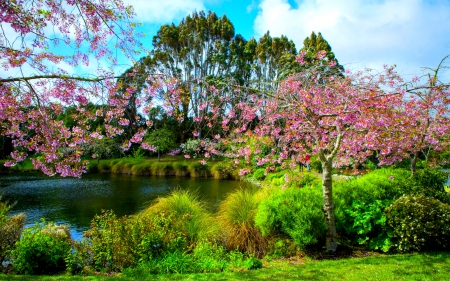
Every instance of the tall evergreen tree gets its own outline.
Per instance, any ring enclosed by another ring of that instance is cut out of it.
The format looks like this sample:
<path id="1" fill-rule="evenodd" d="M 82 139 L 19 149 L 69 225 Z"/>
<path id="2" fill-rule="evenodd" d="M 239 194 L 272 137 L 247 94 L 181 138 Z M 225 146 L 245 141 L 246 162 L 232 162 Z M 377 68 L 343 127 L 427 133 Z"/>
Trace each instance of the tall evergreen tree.
<path id="1" fill-rule="evenodd" d="M 303 46 L 298 53 L 303 55 L 304 66 L 297 66 L 296 72 L 298 72 L 305 68 L 309 68 L 314 67 L 323 75 L 327 76 L 336 75 L 342 76 L 344 71 L 344 66 L 340 65 L 329 43 L 325 40 L 320 32 L 317 34 L 313 31 L 310 36 L 304 39 Z M 333 67 L 330 67 L 330 63 L 334 63 L 337 64 Z M 325 57 L 321 58 L 322 54 Z"/>

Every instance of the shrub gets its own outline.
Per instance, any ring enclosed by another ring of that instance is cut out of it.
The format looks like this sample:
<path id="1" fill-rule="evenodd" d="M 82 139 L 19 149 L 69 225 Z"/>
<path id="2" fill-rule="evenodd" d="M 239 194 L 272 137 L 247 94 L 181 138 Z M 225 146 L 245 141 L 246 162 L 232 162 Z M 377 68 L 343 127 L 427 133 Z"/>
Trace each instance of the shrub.
<path id="1" fill-rule="evenodd" d="M 119 272 L 126 268 L 135 266 L 140 262 L 145 262 L 160 257 L 165 254 L 177 251 L 180 249 L 185 249 L 187 244 L 186 235 L 177 230 L 182 222 L 163 212 L 151 216 L 145 216 L 140 214 L 135 216 L 117 218 L 112 211 L 104 211 L 101 215 L 95 216 L 91 224 L 91 228 L 84 233 L 85 238 L 79 243 L 75 245 L 76 251 L 69 257 L 69 269 L 71 273 L 78 273 L 84 270 L 92 271 Z"/>
<path id="2" fill-rule="evenodd" d="M 422 194 L 428 197 L 434 198 L 439 200 L 447 204 L 450 204 L 450 196 L 445 190 L 444 186 L 448 179 L 448 173 L 444 172 L 434 169 L 423 169 L 421 170 L 417 170 L 413 177 L 412 176 L 413 183 L 411 186 L 411 190 L 409 193 L 410 195 L 417 194 L 417 195 Z"/>
<path id="3" fill-rule="evenodd" d="M 249 270 L 258 269 L 262 268 L 262 263 L 258 258 L 254 257 L 249 257 L 251 258 L 247 258 L 244 262 L 244 268 Z"/>
<path id="4" fill-rule="evenodd" d="M 123 271 L 124 275 L 138 280 L 148 278 L 148 274 L 186 273 L 195 273 L 220 272 L 230 268 L 246 267 L 244 256 L 242 253 L 234 251 L 227 253 L 225 249 L 219 245 L 207 242 L 199 242 L 191 253 L 177 251 L 168 253 L 147 261 L 139 263 L 135 268 L 130 268 Z M 258 266 L 257 261 L 252 260 L 253 264 L 248 263 L 250 268 L 254 263 L 254 267 Z"/>
<path id="5" fill-rule="evenodd" d="M 290 188 L 276 192 L 261 202 L 258 208 L 255 218 L 255 223 L 265 236 L 270 234 L 277 235 L 286 235 L 291 238 L 297 244 L 303 247 L 309 245 L 317 243 L 320 238 L 324 237 L 326 228 L 324 222 L 322 208 L 323 203 L 320 186 L 314 187 L 310 186 L 302 188 Z"/>
<path id="6" fill-rule="evenodd" d="M 384 212 L 385 208 L 391 204 L 393 200 L 372 200 L 374 201 L 367 202 L 353 201 L 352 207 L 345 210 L 348 219 L 346 225 L 344 226 L 347 234 L 351 239 L 361 245 L 365 245 L 370 249 L 376 250 L 380 249 L 385 252 L 389 251 L 393 244 L 391 240 L 391 230 L 386 227 L 386 216 Z"/>
<path id="7" fill-rule="evenodd" d="M 337 232 L 341 234 L 342 238 L 353 244 L 367 245 L 370 249 L 380 249 L 387 251 L 392 244 L 389 239 L 390 235 L 385 222 L 386 218 L 384 213 L 384 209 L 397 199 L 410 190 L 411 180 L 409 171 L 401 169 L 379 169 L 366 174 L 359 178 L 343 182 L 338 182 L 335 186 L 335 208 Z"/>
<path id="8" fill-rule="evenodd" d="M 435 199 L 421 196 L 403 196 L 386 209 L 387 223 L 392 228 L 397 249 L 401 251 L 443 250 L 449 248 L 450 244 L 450 206 Z"/>
<path id="9" fill-rule="evenodd" d="M 255 169 L 252 175 L 252 178 L 256 180 L 262 180 L 267 176 L 265 175 L 266 169 L 264 168 L 257 168 L 259 169 Z"/>
<path id="10" fill-rule="evenodd" d="M 263 257 L 267 250 L 267 240 L 262 235 L 260 231 L 254 224 L 254 220 L 259 202 L 258 197 L 254 195 L 251 191 L 241 189 L 233 193 L 229 194 L 219 207 L 219 215 L 218 217 L 219 223 L 223 231 L 226 247 L 230 250 L 236 250 L 249 253 L 258 257 Z"/>
<path id="11" fill-rule="evenodd" d="M 132 243 L 135 237 L 128 234 L 136 232 L 131 230 L 127 222 L 127 217 L 119 218 L 111 211 L 102 211 L 102 215 L 96 215 L 91 222 L 91 228 L 82 235 L 86 238 L 76 247 L 77 251 L 71 258 L 71 263 L 70 267 L 72 272 L 75 273 L 85 266 L 91 267 L 96 270 L 100 270 L 108 272 L 121 270 L 125 267 L 135 264 L 135 251 L 136 243 Z M 138 229 L 142 225 L 136 224 L 134 230 Z M 136 231 L 139 236 L 143 231 Z"/>
<path id="12" fill-rule="evenodd" d="M 38 223 L 33 227 L 24 230 L 21 239 L 17 242 L 16 247 L 11 253 L 13 261 L 13 267 L 18 274 L 51 274 L 58 273 L 66 269 L 66 264 L 65 260 L 71 252 L 71 238 L 66 226 L 58 226 L 51 222 L 47 223 L 44 220 L 42 223 Z"/>

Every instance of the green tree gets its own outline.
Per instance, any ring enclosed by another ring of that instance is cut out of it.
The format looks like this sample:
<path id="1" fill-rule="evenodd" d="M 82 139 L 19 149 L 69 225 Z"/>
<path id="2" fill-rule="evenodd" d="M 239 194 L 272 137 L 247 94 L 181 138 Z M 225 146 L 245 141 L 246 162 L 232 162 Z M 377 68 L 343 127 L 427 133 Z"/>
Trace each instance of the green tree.
<path id="1" fill-rule="evenodd" d="M 343 76 L 344 68 L 338 61 L 335 56 L 329 43 L 325 40 L 320 32 L 317 34 L 313 31 L 310 36 L 304 39 L 303 46 L 300 50 L 300 54 L 304 53 L 303 57 L 304 65 L 300 66 L 298 63 L 296 68 L 293 69 L 294 72 L 298 72 L 302 70 L 302 69 L 314 67 L 317 71 L 323 75 L 327 76 L 336 75 Z M 330 67 L 331 61 L 337 65 L 334 67 Z M 317 58 L 321 53 L 325 56 L 322 58 Z"/>
<path id="2" fill-rule="evenodd" d="M 271 36 L 268 30 L 264 36 L 260 38 L 255 49 L 255 62 L 253 68 L 256 83 L 255 87 L 259 90 L 265 92 L 272 92 L 276 90 L 281 80 L 287 77 L 287 75 L 293 72 L 293 68 L 298 64 L 295 62 L 297 51 L 294 42 L 283 35 L 280 37 L 271 37 Z"/>
<path id="3" fill-rule="evenodd" d="M 175 136 L 174 133 L 166 128 L 162 128 L 160 129 L 156 129 L 149 133 L 147 137 L 145 137 L 144 142 L 147 142 L 155 147 L 158 154 L 158 161 L 160 161 L 160 154 L 168 152 L 174 149 L 176 146 Z"/>

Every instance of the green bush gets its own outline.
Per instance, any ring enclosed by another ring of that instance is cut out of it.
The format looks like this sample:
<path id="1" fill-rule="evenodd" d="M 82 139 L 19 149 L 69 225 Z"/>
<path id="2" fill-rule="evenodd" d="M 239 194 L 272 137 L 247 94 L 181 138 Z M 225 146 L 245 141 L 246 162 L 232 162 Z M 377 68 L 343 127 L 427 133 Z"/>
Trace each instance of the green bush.
<path id="1" fill-rule="evenodd" d="M 302 188 L 290 188 L 276 192 L 261 202 L 258 208 L 255 218 L 255 223 L 265 236 L 270 234 L 279 235 L 286 235 L 291 238 L 297 244 L 301 247 L 317 243 L 325 234 L 326 227 L 324 221 L 322 209 L 323 201 L 320 186 L 313 187 L 309 186 Z"/>
<path id="2" fill-rule="evenodd" d="M 69 271 L 75 274 L 86 270 L 91 271 L 119 272 L 126 268 L 135 266 L 140 262 L 144 262 L 161 256 L 165 254 L 187 248 L 187 243 L 186 234 L 178 231 L 182 222 L 176 219 L 172 216 L 163 212 L 149 216 L 142 215 L 118 217 L 111 211 L 105 211 L 100 215 L 95 216 L 91 224 L 91 228 L 85 232 L 83 240 L 75 245 L 76 249 L 69 258 Z"/>
<path id="3" fill-rule="evenodd" d="M 263 266 L 261 261 L 255 257 L 249 257 L 251 258 L 247 258 L 244 262 L 244 268 L 250 270 L 263 268 L 261 267 Z"/>
<path id="4" fill-rule="evenodd" d="M 389 230 L 386 224 L 386 218 L 384 209 L 397 199 L 407 192 L 410 192 L 411 180 L 410 171 L 402 169 L 377 169 L 359 178 L 343 182 L 337 182 L 334 188 L 335 197 L 334 198 L 336 208 L 335 208 L 337 232 L 341 235 L 341 239 L 352 244 L 366 245 L 369 249 L 380 249 L 387 252 L 392 245 Z"/>
<path id="5" fill-rule="evenodd" d="M 450 196 L 445 190 L 444 186 L 448 179 L 448 173 L 444 172 L 434 169 L 422 169 L 416 171 L 412 178 L 413 181 L 410 192 L 408 194 L 412 195 L 416 194 L 417 195 L 423 194 L 427 197 L 435 198 L 447 204 L 450 204 Z"/>
<path id="6" fill-rule="evenodd" d="M 419 196 L 406 196 L 402 197 L 396 201 L 389 207 L 386 210 L 387 223 L 393 230 L 395 245 L 399 251 L 412 251 L 435 250 L 440 250 L 449 249 L 450 245 L 450 205 L 443 203 L 437 199 L 429 198 L 421 195 Z"/>
<path id="7" fill-rule="evenodd" d="M 71 238 L 66 226 L 58 226 L 51 222 L 47 223 L 45 221 L 38 223 L 33 227 L 24 230 L 21 239 L 17 242 L 16 247 L 11 253 L 13 263 L 13 267 L 16 272 L 20 274 L 52 274 L 59 273 L 66 270 L 66 258 L 71 254 Z"/>
<path id="8" fill-rule="evenodd" d="M 386 216 L 384 212 L 385 208 L 391 204 L 393 200 L 373 200 L 369 202 L 362 202 L 354 200 L 352 206 L 352 207 L 345 210 L 347 217 L 347 222 L 344 226 L 348 237 L 351 237 L 351 240 L 356 242 L 361 245 L 365 245 L 370 249 L 378 250 L 380 249 L 385 252 L 389 251 L 393 244 L 391 240 L 391 230 L 386 227 Z"/>
<path id="9" fill-rule="evenodd" d="M 252 176 L 251 174 L 251 178 L 252 178 L 256 180 L 262 180 L 266 177 L 265 172 L 266 174 L 266 169 L 264 168 L 259 168 L 254 170 Z"/>

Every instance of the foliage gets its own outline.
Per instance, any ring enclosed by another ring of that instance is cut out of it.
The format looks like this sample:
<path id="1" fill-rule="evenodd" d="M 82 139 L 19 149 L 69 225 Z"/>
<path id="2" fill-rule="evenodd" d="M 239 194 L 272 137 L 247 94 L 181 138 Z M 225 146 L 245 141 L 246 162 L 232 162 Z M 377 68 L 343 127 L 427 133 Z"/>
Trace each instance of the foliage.
<path id="1" fill-rule="evenodd" d="M 387 226 L 384 210 L 389 205 L 404 194 L 411 191 L 411 176 L 408 170 L 400 169 L 384 168 L 375 170 L 358 178 L 347 181 L 339 182 L 335 188 L 335 197 L 337 224 L 337 228 L 344 241 L 365 245 L 370 249 L 380 249 L 384 251 L 388 251 L 391 245 L 390 235 L 390 230 Z"/>
<path id="2" fill-rule="evenodd" d="M 143 215 L 150 216 L 163 212 L 172 217 L 174 220 L 179 221 L 179 224 L 174 224 L 174 231 L 183 233 L 189 244 L 194 244 L 202 240 L 214 238 L 217 232 L 217 228 L 211 215 L 205 207 L 203 203 L 201 203 L 196 195 L 189 191 L 175 190 L 168 196 L 162 198 L 158 198 L 154 204 L 143 211 Z"/>
<path id="3" fill-rule="evenodd" d="M 267 250 L 267 241 L 262 235 L 258 228 L 254 224 L 254 220 L 258 205 L 261 199 L 251 191 L 241 189 L 228 195 L 222 202 L 219 207 L 219 215 L 218 217 L 219 223 L 223 232 L 226 247 L 230 250 L 237 250 L 251 254 L 259 257 L 263 257 Z"/>
<path id="4" fill-rule="evenodd" d="M 216 179 L 236 179 L 236 176 L 235 169 L 231 163 L 225 162 L 220 162 L 216 164 L 214 164 L 211 168 L 211 172 L 212 176 Z"/>
<path id="5" fill-rule="evenodd" d="M 396 243 L 395 245 L 399 251 L 412 251 L 439 250 L 448 249 L 450 246 L 450 205 L 443 203 L 438 200 L 421 195 L 417 196 L 403 196 L 386 209 L 387 223 L 393 230 L 394 238 Z"/>
<path id="6" fill-rule="evenodd" d="M 251 258 L 247 258 L 244 262 L 244 268 L 249 269 L 247 270 L 259 269 L 263 267 L 263 265 L 261 261 L 255 257 L 249 257 Z"/>
<path id="7" fill-rule="evenodd" d="M 323 213 L 321 210 L 322 201 L 320 193 L 320 188 L 311 186 L 306 186 L 302 188 L 290 188 L 276 192 L 262 201 L 258 208 L 255 218 L 255 223 L 265 236 L 270 234 L 275 235 L 282 235 L 290 237 L 297 244 L 303 247 L 314 244 L 321 240 L 324 236 L 326 227 L 323 221 Z"/>
<path id="8" fill-rule="evenodd" d="M 183 153 L 187 155 L 192 155 L 195 157 L 197 157 L 201 149 L 200 144 L 200 140 L 196 139 L 188 139 L 185 143 L 181 144 L 180 147 L 181 148 Z"/>
<path id="9" fill-rule="evenodd" d="M 66 226 L 58 226 L 51 222 L 47 222 L 43 221 L 42 223 L 37 223 L 33 226 L 24 230 L 21 239 L 17 242 L 16 247 L 11 253 L 13 263 L 13 267 L 16 272 L 20 274 L 52 274 L 59 273 L 66 270 L 66 263 L 65 259 L 70 255 L 72 248 L 70 235 Z"/>
<path id="10" fill-rule="evenodd" d="M 161 212 L 151 216 L 137 215 L 128 217 L 126 216 L 119 218 L 111 211 L 105 211 L 100 215 L 95 216 L 91 224 L 91 228 L 84 233 L 85 238 L 78 244 L 75 245 L 76 249 L 68 259 L 70 272 L 77 273 L 88 270 L 94 271 L 119 272 L 126 268 L 135 266 L 139 263 L 148 261 L 157 258 L 168 253 L 172 253 L 187 248 L 186 231 L 180 232 L 183 228 L 181 221 L 174 220 L 174 216 Z"/>
<path id="11" fill-rule="evenodd" d="M 25 214 L 22 213 L 8 218 L 8 213 L 11 207 L 10 205 L 5 202 L 0 201 L 0 269 L 2 268 L 2 264 L 9 259 L 10 251 L 14 249 L 15 243 L 20 239 L 25 222 Z"/>
<path id="12" fill-rule="evenodd" d="M 263 168 L 258 168 L 253 171 L 252 178 L 254 178 L 256 180 L 263 180 L 266 176 L 266 170 Z"/>
<path id="13" fill-rule="evenodd" d="M 171 131 L 165 128 L 160 128 L 162 129 L 156 129 L 152 131 L 144 138 L 144 142 L 146 142 L 155 147 L 155 148 L 159 156 L 159 153 L 166 153 L 173 150 L 176 146 L 176 138 L 175 134 Z"/>
<path id="14" fill-rule="evenodd" d="M 246 266 L 252 267 L 252 262 L 258 265 L 257 261 L 253 259 L 245 259 L 243 254 L 235 251 L 227 252 L 222 246 L 206 242 L 201 242 L 189 253 L 176 251 L 162 255 L 159 257 L 140 263 L 134 268 L 127 269 L 123 272 L 125 276 L 137 278 L 151 274 L 196 273 L 203 273 L 220 272 L 234 268 L 246 268 Z"/>
<path id="15" fill-rule="evenodd" d="M 347 223 L 345 226 L 346 234 L 354 237 L 354 241 L 361 245 L 365 245 L 370 249 L 381 250 L 385 252 L 389 251 L 393 244 L 391 240 L 391 229 L 386 226 L 386 216 L 384 212 L 385 208 L 391 204 L 393 200 L 375 200 L 367 202 L 360 202 L 355 200 L 350 208 L 346 208 L 345 213 L 348 217 Z"/>
<path id="16" fill-rule="evenodd" d="M 296 72 L 300 72 L 304 68 L 309 68 L 313 67 L 318 69 L 319 76 L 343 76 L 344 72 L 344 67 L 340 65 L 333 52 L 331 47 L 327 41 L 325 40 L 320 32 L 317 34 L 313 31 L 310 36 L 304 39 L 302 47 L 299 52 L 302 57 L 302 66 L 297 65 Z M 330 67 L 330 65 L 335 65 L 335 67 Z M 319 59 L 322 55 L 324 58 Z M 295 72 L 291 72 L 292 75 Z"/>
<path id="17" fill-rule="evenodd" d="M 425 169 L 421 169 L 416 171 L 412 178 L 413 182 L 411 186 L 411 191 L 407 194 L 422 194 L 428 197 L 434 198 L 439 200 L 446 204 L 450 204 L 450 195 L 445 191 L 444 186 L 448 179 L 448 173 L 444 172 L 434 169 L 427 168 Z"/>

